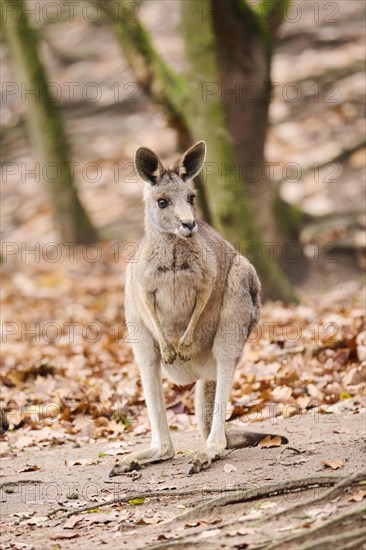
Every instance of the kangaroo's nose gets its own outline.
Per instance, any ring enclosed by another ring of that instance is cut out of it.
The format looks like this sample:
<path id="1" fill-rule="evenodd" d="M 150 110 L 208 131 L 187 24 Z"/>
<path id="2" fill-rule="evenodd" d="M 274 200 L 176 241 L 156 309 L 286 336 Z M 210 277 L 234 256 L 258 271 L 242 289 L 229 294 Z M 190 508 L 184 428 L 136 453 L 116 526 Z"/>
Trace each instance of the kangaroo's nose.
<path id="1" fill-rule="evenodd" d="M 190 229 L 188 230 L 193 230 L 195 228 L 196 224 L 195 220 L 191 221 L 185 220 L 181 220 L 181 225 L 186 228 Z"/>

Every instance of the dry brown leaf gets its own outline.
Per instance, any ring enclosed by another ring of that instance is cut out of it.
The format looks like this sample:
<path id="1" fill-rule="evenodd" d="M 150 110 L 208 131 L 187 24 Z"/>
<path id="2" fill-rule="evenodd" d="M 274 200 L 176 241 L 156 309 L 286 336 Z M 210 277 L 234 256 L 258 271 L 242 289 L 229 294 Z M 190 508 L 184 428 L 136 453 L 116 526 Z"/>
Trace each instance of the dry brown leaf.
<path id="1" fill-rule="evenodd" d="M 170 533 L 162 533 L 158 535 L 157 540 L 170 540 L 175 538 L 175 535 L 174 535 Z"/>
<path id="2" fill-rule="evenodd" d="M 277 447 L 281 446 L 281 441 L 282 441 L 280 436 L 276 436 L 272 437 L 268 434 L 258 445 L 259 448 L 266 448 Z"/>
<path id="3" fill-rule="evenodd" d="M 95 513 L 87 514 L 89 515 L 85 518 L 85 522 L 86 520 L 90 526 L 91 525 L 95 523 L 109 523 L 118 520 L 119 518 L 118 512 L 106 513 L 101 513 L 97 512 Z"/>
<path id="4" fill-rule="evenodd" d="M 69 467 L 74 466 L 96 465 L 100 463 L 100 461 L 98 460 L 80 459 L 76 459 L 78 460 L 66 460 L 64 461 L 65 465 Z"/>
<path id="5" fill-rule="evenodd" d="M 77 532 L 75 531 L 73 532 L 61 531 L 53 534 L 50 538 L 52 540 L 66 540 L 76 538 L 80 536 L 81 535 Z"/>
<path id="6" fill-rule="evenodd" d="M 84 516 L 80 515 L 75 515 L 77 516 L 73 516 L 67 519 L 65 523 L 62 525 L 63 529 L 73 529 L 75 526 L 77 524 L 83 520 L 84 518 Z"/>
<path id="7" fill-rule="evenodd" d="M 144 525 L 157 524 L 162 521 L 162 518 L 160 516 L 156 516 L 154 517 L 142 517 L 135 523 L 138 525 Z"/>
<path id="8" fill-rule="evenodd" d="M 334 470 L 336 470 L 341 468 L 345 465 L 344 464 L 342 460 L 325 460 L 327 461 L 322 461 L 322 463 L 326 468 L 330 468 Z"/>
<path id="9" fill-rule="evenodd" d="M 19 472 L 28 472 L 37 471 L 41 469 L 41 468 L 36 465 L 27 464 L 23 469 L 19 470 Z"/>
<path id="10" fill-rule="evenodd" d="M 346 499 L 350 502 L 361 502 L 365 497 L 366 499 L 366 490 L 362 489 L 358 491 L 358 492 L 351 495 Z"/>

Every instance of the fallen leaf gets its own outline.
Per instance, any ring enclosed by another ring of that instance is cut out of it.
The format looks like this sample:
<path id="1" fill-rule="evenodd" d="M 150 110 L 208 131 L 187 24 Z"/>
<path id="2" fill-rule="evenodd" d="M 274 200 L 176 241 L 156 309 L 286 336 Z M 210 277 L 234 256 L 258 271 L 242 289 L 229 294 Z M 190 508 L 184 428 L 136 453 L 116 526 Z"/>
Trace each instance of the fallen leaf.
<path id="1" fill-rule="evenodd" d="M 103 523 L 103 524 L 112 522 L 118 519 L 118 513 L 116 512 L 114 513 L 95 513 L 91 515 L 87 516 L 86 521 L 87 521 L 89 525 L 93 525 L 95 523 Z"/>
<path id="2" fill-rule="evenodd" d="M 76 538 L 80 536 L 81 535 L 77 532 L 58 532 L 51 535 L 50 539 L 53 540 L 64 540 Z"/>
<path id="3" fill-rule="evenodd" d="M 96 465 L 100 463 L 100 461 L 99 460 L 95 461 L 86 459 L 80 459 L 76 460 L 64 461 L 66 466 L 71 467 L 71 466 L 90 465 Z"/>
<path id="4" fill-rule="evenodd" d="M 135 498 L 137 499 L 133 499 L 129 500 L 129 502 L 130 506 L 134 506 L 143 504 L 145 502 L 145 498 Z"/>
<path id="5" fill-rule="evenodd" d="M 258 445 L 259 448 L 266 448 L 277 447 L 281 446 L 281 441 L 282 441 L 280 436 L 274 436 L 273 438 L 269 435 L 268 434 Z"/>
<path id="6" fill-rule="evenodd" d="M 49 518 L 46 516 L 35 516 L 22 522 L 22 525 L 31 525 L 40 526 L 49 521 Z"/>
<path id="7" fill-rule="evenodd" d="M 169 533 L 162 533 L 158 535 L 157 540 L 170 540 L 175 538 L 175 536 L 173 534 Z"/>
<path id="8" fill-rule="evenodd" d="M 76 515 L 67 519 L 65 523 L 61 526 L 65 529 L 73 529 L 77 523 L 78 523 L 84 519 L 84 516 L 80 515 Z"/>
<path id="9" fill-rule="evenodd" d="M 322 461 L 322 464 L 326 467 L 335 470 L 342 468 L 344 465 L 343 461 L 341 460 L 330 460 L 328 461 Z"/>
<path id="10" fill-rule="evenodd" d="M 225 473 L 237 472 L 237 467 L 234 465 L 230 463 L 226 463 L 223 469 Z"/>
<path id="11" fill-rule="evenodd" d="M 249 532 L 245 529 L 240 529 L 236 530 L 233 530 L 229 531 L 226 533 L 224 534 L 230 537 L 232 537 L 240 535 L 241 536 L 249 534 L 247 533 Z"/>
<path id="12" fill-rule="evenodd" d="M 349 496 L 347 500 L 350 502 L 361 502 L 366 496 L 366 490 L 361 489 L 356 493 L 353 494 Z"/>
<path id="13" fill-rule="evenodd" d="M 41 469 L 41 468 L 36 465 L 27 464 L 24 468 L 24 469 L 19 470 L 20 473 L 24 472 L 28 472 L 37 471 Z"/>
<path id="14" fill-rule="evenodd" d="M 139 519 L 136 523 L 138 525 L 144 525 L 157 524 L 162 521 L 162 518 L 159 516 L 155 516 L 157 517 L 146 518 L 148 517 L 143 517 Z"/>

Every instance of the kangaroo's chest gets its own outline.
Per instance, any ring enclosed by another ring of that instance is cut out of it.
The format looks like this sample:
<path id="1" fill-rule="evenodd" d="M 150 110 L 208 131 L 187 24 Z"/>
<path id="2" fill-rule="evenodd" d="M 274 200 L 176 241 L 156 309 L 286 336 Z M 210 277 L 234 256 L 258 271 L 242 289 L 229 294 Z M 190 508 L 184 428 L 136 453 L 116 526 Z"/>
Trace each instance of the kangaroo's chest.
<path id="1" fill-rule="evenodd" d="M 173 245 L 163 240 L 153 248 L 145 248 L 143 261 L 139 270 L 139 281 L 142 286 L 154 294 L 155 309 L 164 333 L 168 340 L 173 342 L 181 337 L 187 327 L 192 315 L 195 306 L 198 289 L 202 288 L 205 280 L 207 270 L 205 264 L 202 260 L 202 245 L 198 243 L 178 241 Z"/>
<path id="2" fill-rule="evenodd" d="M 156 279 L 155 298 L 155 305 L 159 318 L 163 324 L 172 323 L 181 326 L 187 325 L 194 309 L 197 291 L 197 279 L 194 272 L 190 269 L 188 264 L 183 264 L 183 266 L 175 266 L 174 269 L 159 268 Z"/>
<path id="3" fill-rule="evenodd" d="M 166 255 L 152 266 L 154 270 L 153 278 L 154 284 L 155 306 L 159 320 L 166 333 L 170 333 L 170 337 L 182 335 L 188 324 L 194 310 L 197 292 L 197 289 L 202 286 L 202 274 L 195 261 L 194 252 L 187 250 L 173 250 L 171 255 Z"/>

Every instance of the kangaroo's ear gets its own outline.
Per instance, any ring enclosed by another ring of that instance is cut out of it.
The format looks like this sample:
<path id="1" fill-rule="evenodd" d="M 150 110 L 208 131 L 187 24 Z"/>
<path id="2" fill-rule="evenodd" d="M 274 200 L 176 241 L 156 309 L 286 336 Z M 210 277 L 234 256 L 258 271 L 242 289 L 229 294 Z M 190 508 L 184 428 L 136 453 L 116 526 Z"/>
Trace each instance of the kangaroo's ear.
<path id="1" fill-rule="evenodd" d="M 147 148 L 141 147 L 136 151 L 135 158 L 135 167 L 138 174 L 145 182 L 155 185 L 160 182 L 164 171 L 162 164 L 158 157 L 154 152 Z"/>
<path id="2" fill-rule="evenodd" d="M 200 141 L 186 151 L 183 156 L 178 165 L 178 174 L 183 181 L 194 178 L 201 171 L 206 155 L 206 145 L 204 141 Z"/>

